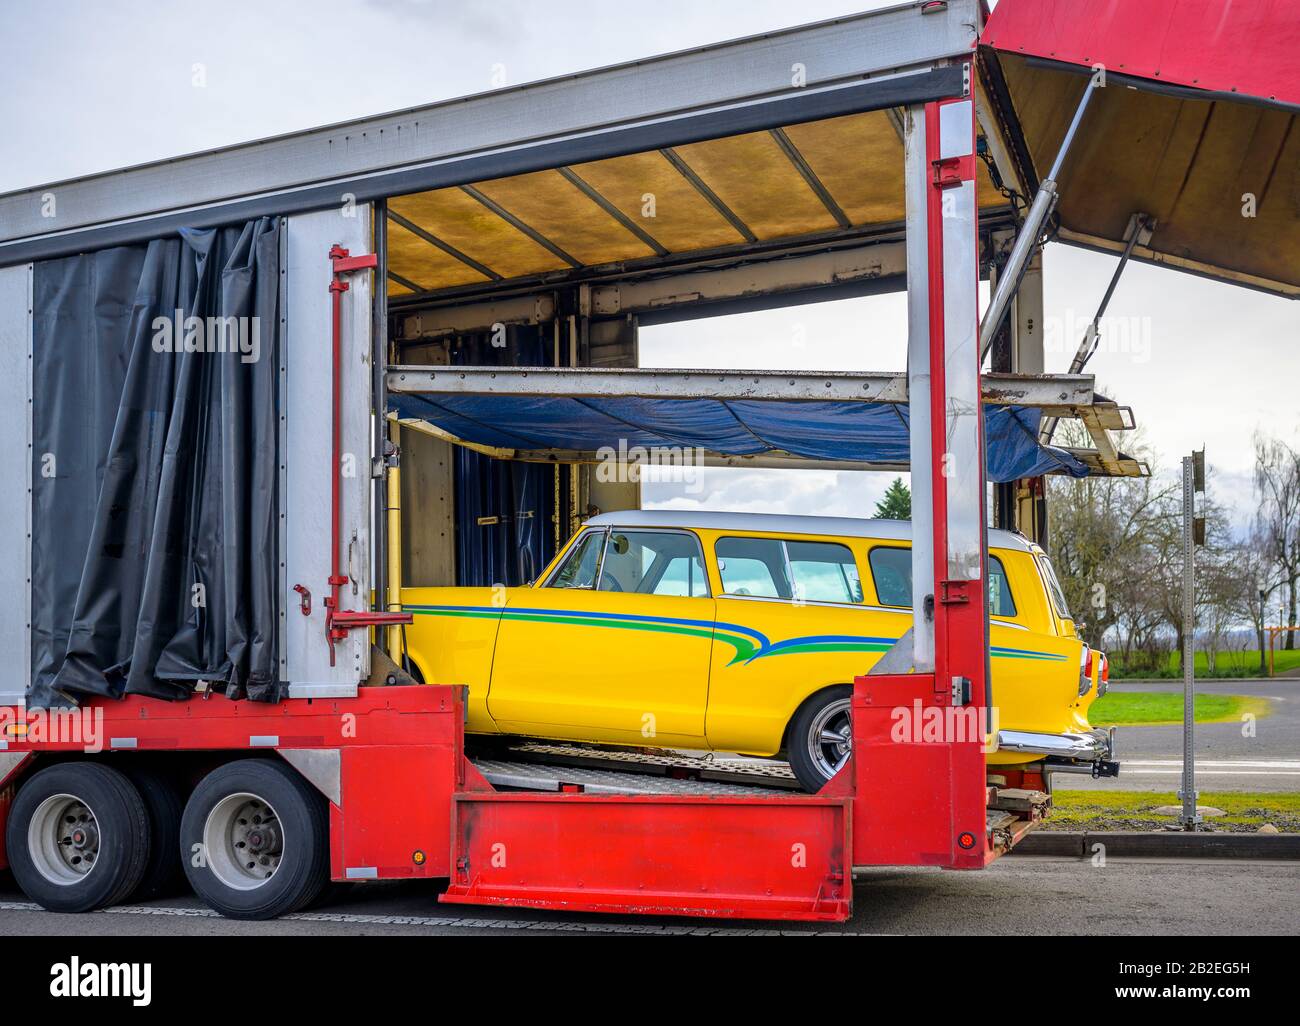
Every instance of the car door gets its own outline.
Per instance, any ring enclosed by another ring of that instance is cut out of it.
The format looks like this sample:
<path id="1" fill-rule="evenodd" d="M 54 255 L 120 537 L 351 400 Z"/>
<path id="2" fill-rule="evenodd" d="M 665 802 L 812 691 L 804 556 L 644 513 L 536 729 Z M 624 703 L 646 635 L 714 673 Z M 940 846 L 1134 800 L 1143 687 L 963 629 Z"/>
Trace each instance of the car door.
<path id="1" fill-rule="evenodd" d="M 591 529 L 577 538 L 553 573 L 537 587 L 517 590 L 505 610 L 498 636 L 488 700 L 490 712 L 504 732 L 578 741 L 699 747 L 703 741 L 715 605 L 710 595 L 699 539 L 689 532 L 668 530 L 624 530 Z"/>
<path id="2" fill-rule="evenodd" d="M 852 548 L 842 539 L 722 534 L 712 544 L 720 583 L 707 728 L 711 748 L 763 754 L 775 753 L 795 708 L 810 694 L 827 686 L 851 684 L 854 676 L 865 672 L 898 636 L 883 630 L 880 615 L 864 604 L 859 568 Z"/>

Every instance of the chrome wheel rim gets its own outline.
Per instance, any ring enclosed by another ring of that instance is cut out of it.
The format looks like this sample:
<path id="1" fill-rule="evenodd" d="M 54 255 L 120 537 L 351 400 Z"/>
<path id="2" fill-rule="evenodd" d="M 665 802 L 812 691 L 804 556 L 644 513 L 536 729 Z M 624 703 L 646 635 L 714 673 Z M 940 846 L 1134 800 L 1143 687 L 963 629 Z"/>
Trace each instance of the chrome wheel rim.
<path id="1" fill-rule="evenodd" d="M 813 764 L 827 781 L 843 768 L 850 754 L 852 737 L 849 699 L 845 698 L 828 704 L 817 715 L 810 726 L 806 740 L 807 751 Z"/>
<path id="2" fill-rule="evenodd" d="M 47 881 L 60 886 L 72 886 L 82 881 L 93 871 L 99 860 L 100 844 L 99 825 L 93 811 L 82 799 L 70 794 L 58 794 L 45 799 L 37 808 L 28 825 L 28 849 L 35 867 Z"/>
<path id="3" fill-rule="evenodd" d="M 203 841 L 208 867 L 221 883 L 235 890 L 248 891 L 264 886 L 274 876 L 280 865 L 285 845 L 284 831 L 277 813 L 268 801 L 255 794 L 242 792 L 227 796 L 217 803 L 207 817 L 203 833 Z"/>

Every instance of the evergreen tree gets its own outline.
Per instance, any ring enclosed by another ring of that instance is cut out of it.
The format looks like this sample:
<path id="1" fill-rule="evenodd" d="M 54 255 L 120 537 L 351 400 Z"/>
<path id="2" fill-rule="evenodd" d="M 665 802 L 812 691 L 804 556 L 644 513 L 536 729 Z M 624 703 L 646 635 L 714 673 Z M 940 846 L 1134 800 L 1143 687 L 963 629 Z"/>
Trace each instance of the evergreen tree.
<path id="1" fill-rule="evenodd" d="M 879 519 L 888 519 L 911 520 L 911 498 L 910 489 L 902 482 L 901 478 L 895 478 L 876 507 L 874 518 Z"/>

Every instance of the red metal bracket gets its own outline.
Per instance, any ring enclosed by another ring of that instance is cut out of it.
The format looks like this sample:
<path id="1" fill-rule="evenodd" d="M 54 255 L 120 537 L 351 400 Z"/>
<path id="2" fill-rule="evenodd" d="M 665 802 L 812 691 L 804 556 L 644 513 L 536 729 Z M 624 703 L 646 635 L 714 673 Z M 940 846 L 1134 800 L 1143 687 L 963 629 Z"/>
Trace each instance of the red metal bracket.
<path id="1" fill-rule="evenodd" d="M 939 159 L 932 161 L 934 187 L 941 189 L 947 189 L 957 187 L 974 178 L 973 156 L 967 156 Z"/>
<path id="2" fill-rule="evenodd" d="M 364 254 L 353 258 L 348 250 L 335 244 L 331 249 L 329 255 L 331 259 L 334 277 L 344 274 L 366 269 L 377 269 L 378 265 L 377 254 Z M 347 283 L 343 282 L 343 291 L 347 289 Z"/>
<path id="3" fill-rule="evenodd" d="M 312 601 L 310 589 L 301 584 L 296 584 L 292 589 L 300 595 L 300 610 L 304 616 L 310 616 L 312 608 Z"/>
<path id="4" fill-rule="evenodd" d="M 335 244 L 329 251 L 332 268 L 332 277 L 329 287 L 332 303 L 332 423 L 331 488 L 331 571 L 328 579 L 329 593 L 324 600 L 326 611 L 326 637 L 330 652 L 330 665 L 334 667 L 336 658 L 335 643 L 345 639 L 350 630 L 413 623 L 411 614 L 344 611 L 340 609 L 340 589 L 350 578 L 342 573 L 341 562 L 342 390 L 341 322 L 342 318 L 341 297 L 351 286 L 343 275 L 378 268 L 377 254 L 351 255 L 347 249 Z M 303 600 L 308 611 L 310 599 L 307 595 Z"/>
<path id="5" fill-rule="evenodd" d="M 969 593 L 972 582 L 967 581 L 945 580 L 940 582 L 940 603 L 946 605 L 967 605 L 972 600 Z"/>

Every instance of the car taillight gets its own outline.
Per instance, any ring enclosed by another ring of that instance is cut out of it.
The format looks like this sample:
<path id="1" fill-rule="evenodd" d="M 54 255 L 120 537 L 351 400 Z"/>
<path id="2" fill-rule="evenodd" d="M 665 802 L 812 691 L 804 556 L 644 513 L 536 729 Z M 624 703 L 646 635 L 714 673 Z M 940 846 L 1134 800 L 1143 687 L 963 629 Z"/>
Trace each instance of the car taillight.
<path id="1" fill-rule="evenodd" d="M 1090 646 L 1084 645 L 1081 654 L 1081 664 L 1079 688 L 1079 696 L 1081 697 L 1087 694 L 1092 685 L 1093 654 Z"/>
<path id="2" fill-rule="evenodd" d="M 1109 661 L 1107 656 L 1103 653 L 1099 653 L 1100 663 L 1100 675 L 1098 689 L 1098 697 L 1102 696 L 1108 691 L 1109 673 Z"/>

